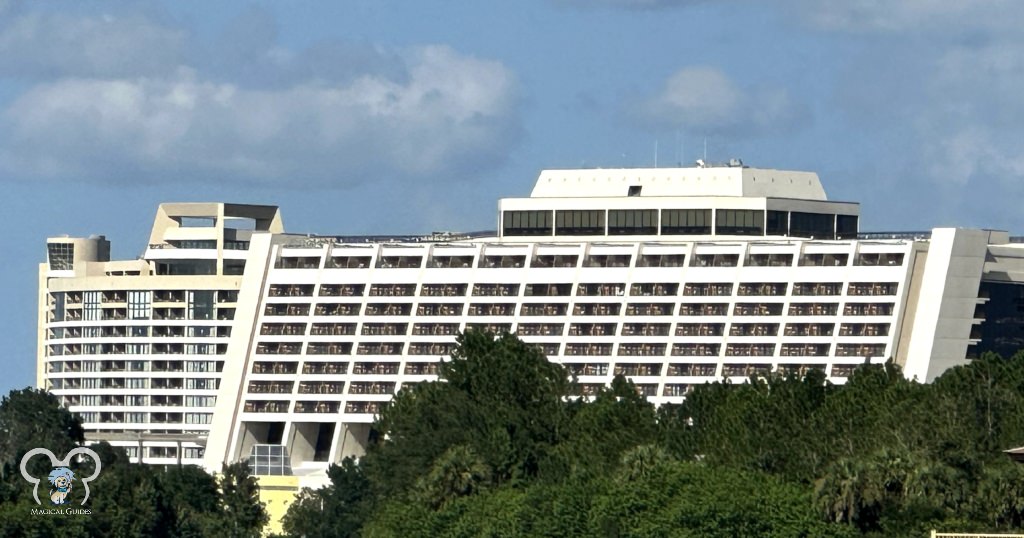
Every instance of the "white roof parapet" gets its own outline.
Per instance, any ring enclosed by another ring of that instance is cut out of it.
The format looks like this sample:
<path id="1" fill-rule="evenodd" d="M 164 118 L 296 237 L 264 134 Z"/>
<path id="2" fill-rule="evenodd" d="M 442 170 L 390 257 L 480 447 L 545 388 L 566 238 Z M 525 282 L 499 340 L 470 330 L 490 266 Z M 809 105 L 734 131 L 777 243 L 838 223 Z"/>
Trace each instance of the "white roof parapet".
<path id="1" fill-rule="evenodd" d="M 650 196 L 712 196 L 784 198 L 823 201 L 828 199 L 816 173 L 741 167 L 718 166 L 714 167 L 614 169 L 542 170 L 530 198 L 557 198 Z M 641 187 L 631 191 L 630 187 Z"/>

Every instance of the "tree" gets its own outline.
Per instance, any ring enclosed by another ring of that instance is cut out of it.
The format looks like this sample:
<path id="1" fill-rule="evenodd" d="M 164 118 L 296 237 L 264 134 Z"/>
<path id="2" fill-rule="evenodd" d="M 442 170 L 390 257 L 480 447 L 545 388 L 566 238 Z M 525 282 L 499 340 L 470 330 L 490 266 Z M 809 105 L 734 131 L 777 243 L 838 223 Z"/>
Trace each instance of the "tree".
<path id="1" fill-rule="evenodd" d="M 270 519 L 263 505 L 259 501 L 259 493 L 257 481 L 249 472 L 248 464 L 242 461 L 231 464 L 225 464 L 219 477 L 217 483 L 220 493 L 220 505 L 223 516 L 221 523 L 221 530 L 223 534 L 231 538 L 259 537 L 263 527 Z"/>
<path id="2" fill-rule="evenodd" d="M 439 382 L 419 384 L 400 392 L 381 414 L 376 426 L 381 433 L 381 441 L 371 447 L 361 463 L 381 495 L 388 496 L 398 493 L 412 494 L 413 487 L 451 447 L 462 446 L 469 448 L 489 470 L 489 480 L 492 485 L 530 480 L 536 477 L 555 446 L 564 438 L 568 421 L 567 398 L 572 392 L 567 370 L 548 361 L 539 350 L 507 334 L 496 337 L 490 333 L 471 330 L 458 336 L 458 345 L 450 360 L 439 367 Z"/>
<path id="3" fill-rule="evenodd" d="M 475 493 L 484 488 L 490 479 L 490 469 L 474 451 L 471 447 L 460 445 L 449 449 L 436 460 L 427 475 L 421 477 L 417 485 L 422 499 L 431 507 L 438 508 L 457 498 Z"/>
<path id="4" fill-rule="evenodd" d="M 50 449 L 58 458 L 62 458 L 69 450 L 84 443 L 84 432 L 79 419 L 61 406 L 57 397 L 43 390 L 26 388 L 21 390 L 14 390 L 0 400 L 0 481 L 5 481 L 10 474 L 20 477 L 20 459 L 29 450 L 40 447 Z M 44 457 L 35 457 L 31 463 L 33 471 L 37 473 L 50 468 L 50 462 Z"/>
<path id="5" fill-rule="evenodd" d="M 344 538 L 357 536 L 365 520 L 369 517 L 371 510 L 370 485 L 362 469 L 353 458 L 346 458 L 338 465 L 329 467 L 330 484 L 317 490 L 305 489 L 290 506 L 283 520 L 283 530 L 291 536 L 305 536 L 309 538 Z"/>
<path id="6" fill-rule="evenodd" d="M 658 426 L 654 406 L 638 393 L 635 385 L 620 374 L 614 378 L 610 387 L 601 389 L 591 401 L 579 398 L 568 407 L 571 417 L 564 436 L 556 449 L 557 457 L 552 459 L 552 465 L 559 468 L 547 471 L 548 476 L 557 478 L 566 474 L 570 475 L 589 476 L 611 472 L 616 468 L 622 454 L 633 447 L 654 442 L 657 436 Z"/>

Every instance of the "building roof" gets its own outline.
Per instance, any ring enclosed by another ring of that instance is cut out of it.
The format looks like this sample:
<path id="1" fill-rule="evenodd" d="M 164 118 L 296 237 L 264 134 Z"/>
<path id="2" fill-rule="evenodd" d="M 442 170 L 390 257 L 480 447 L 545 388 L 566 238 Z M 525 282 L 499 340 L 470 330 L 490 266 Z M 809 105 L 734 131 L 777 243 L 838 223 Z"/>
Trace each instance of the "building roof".
<path id="1" fill-rule="evenodd" d="M 531 194 L 531 198 L 578 198 L 642 196 L 688 196 L 762 197 L 825 201 L 827 197 L 817 174 L 810 172 L 788 171 L 737 166 L 711 166 L 707 167 L 547 170 L 542 171 Z"/>

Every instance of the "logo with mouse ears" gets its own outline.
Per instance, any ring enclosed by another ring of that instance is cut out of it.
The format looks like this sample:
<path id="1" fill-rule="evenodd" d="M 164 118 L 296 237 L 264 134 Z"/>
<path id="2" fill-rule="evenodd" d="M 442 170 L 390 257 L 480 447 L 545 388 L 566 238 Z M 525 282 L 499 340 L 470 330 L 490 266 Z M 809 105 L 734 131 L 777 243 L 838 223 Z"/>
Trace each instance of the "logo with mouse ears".
<path id="1" fill-rule="evenodd" d="M 21 458 L 20 467 L 22 475 L 28 482 L 33 484 L 33 497 L 37 504 L 41 505 L 38 494 L 38 488 L 41 480 L 30 475 L 27 470 L 27 465 L 32 457 L 41 454 L 48 455 L 53 468 L 48 477 L 48 481 L 54 487 L 50 492 L 51 504 L 62 505 L 70 503 L 70 495 L 75 475 L 69 468 L 70 461 L 75 455 L 82 454 L 90 456 L 95 463 L 95 469 L 92 475 L 81 480 L 85 493 L 81 505 L 85 504 L 90 495 L 89 482 L 97 478 L 101 470 L 101 461 L 96 452 L 89 448 L 79 447 L 69 451 L 63 460 L 58 460 L 51 450 L 44 448 L 36 448 L 29 451 Z"/>

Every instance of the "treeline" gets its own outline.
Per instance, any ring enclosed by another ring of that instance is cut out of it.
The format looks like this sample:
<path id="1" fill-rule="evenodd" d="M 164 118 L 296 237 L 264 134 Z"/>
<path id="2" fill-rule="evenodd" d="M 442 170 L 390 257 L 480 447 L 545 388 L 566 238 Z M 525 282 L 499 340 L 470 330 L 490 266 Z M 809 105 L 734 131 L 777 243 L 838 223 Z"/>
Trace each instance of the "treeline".
<path id="1" fill-rule="evenodd" d="M 359 462 L 348 460 L 330 470 L 331 485 L 303 493 L 287 514 L 283 527 L 291 536 L 324 537 L 355 536 L 602 536 L 617 537 L 706 536 L 925 536 L 932 528 L 965 531 L 1014 531 L 1024 524 L 1024 472 L 1001 452 L 1024 443 L 1024 354 L 1006 360 L 992 354 L 950 371 L 930 385 L 907 381 L 895 365 L 860 367 L 842 387 L 828 384 L 822 373 L 752 380 L 746 384 L 715 383 L 697 387 L 682 404 L 654 408 L 622 377 L 591 400 L 578 398 L 565 370 L 513 336 L 470 332 L 461 336 L 455 354 L 440 369 L 440 382 L 419 384 L 400 393 L 378 419 L 376 440 Z"/>
<path id="2" fill-rule="evenodd" d="M 76 476 L 70 504 L 59 507 L 68 510 L 88 510 L 88 514 L 32 515 L 32 509 L 56 509 L 49 501 L 48 493 L 52 488 L 46 479 L 52 465 L 45 455 L 32 457 L 29 472 L 40 481 L 38 494 L 42 505 L 36 505 L 32 495 L 32 486 L 21 476 L 20 463 L 23 455 L 35 447 L 49 448 L 59 459 L 84 441 L 84 433 L 79 419 L 60 406 L 56 397 L 43 391 L 27 389 L 14 391 L 0 400 L 0 537 L 159 537 L 176 538 L 209 537 L 251 538 L 260 536 L 267 519 L 266 511 L 259 502 L 257 485 L 244 462 L 226 466 L 217 478 L 194 466 L 155 466 L 130 463 L 124 453 L 104 443 L 90 445 L 101 458 L 101 473 L 90 485 L 90 496 L 84 507 L 80 504 L 84 490 L 80 478 L 91 475 L 95 468 L 90 457 L 71 464 Z"/>

